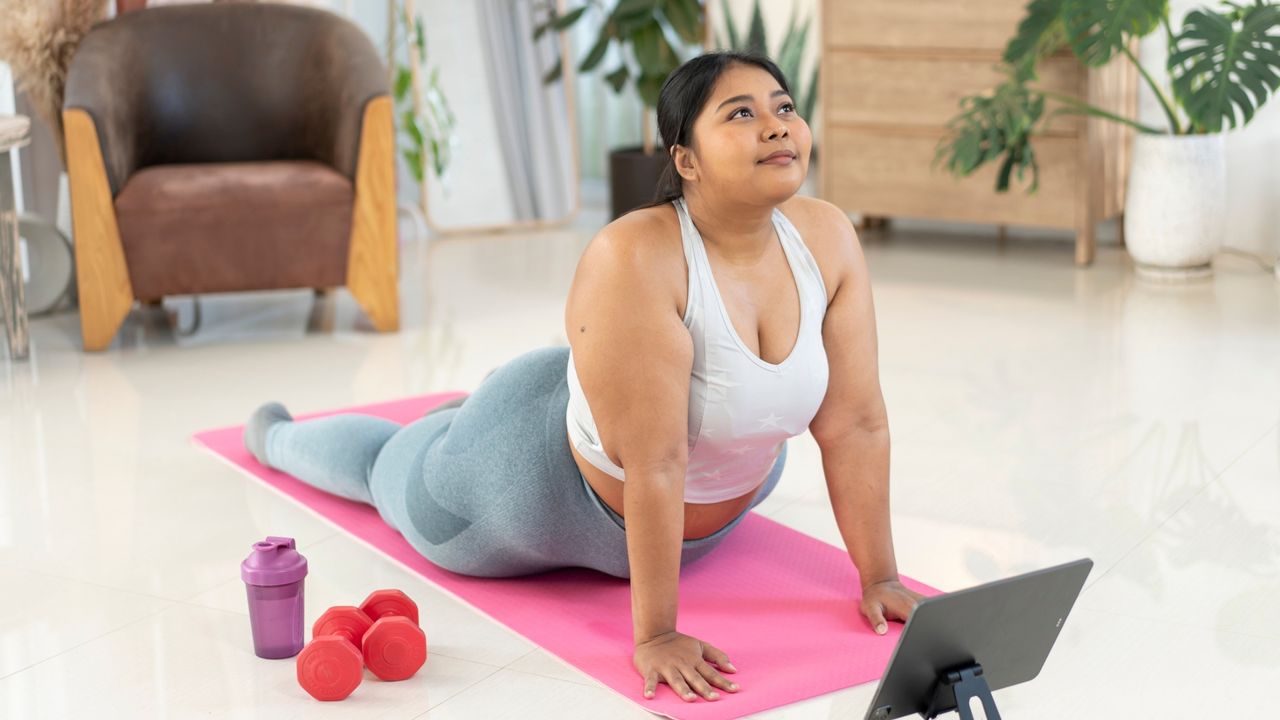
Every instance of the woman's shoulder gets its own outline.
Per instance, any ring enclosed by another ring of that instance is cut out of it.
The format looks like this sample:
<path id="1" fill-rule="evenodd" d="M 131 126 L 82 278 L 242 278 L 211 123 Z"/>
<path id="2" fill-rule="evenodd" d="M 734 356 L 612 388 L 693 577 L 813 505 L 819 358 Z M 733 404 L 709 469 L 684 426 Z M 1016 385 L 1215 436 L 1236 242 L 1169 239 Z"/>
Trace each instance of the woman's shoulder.
<path id="1" fill-rule="evenodd" d="M 848 267 L 851 251 L 859 245 L 856 232 L 846 212 L 828 201 L 817 198 L 795 195 L 777 207 L 796 229 L 801 239 L 818 265 L 828 292 L 828 302 L 832 299 Z"/>
<path id="2" fill-rule="evenodd" d="M 679 220 L 673 206 L 669 204 L 633 210 L 607 224 L 589 242 L 580 259 L 577 272 L 580 277 L 617 278 L 621 276 L 641 281 L 655 289 L 661 288 L 674 299 L 678 306 L 683 304 L 687 271 L 685 265 Z M 602 284 L 590 283 L 598 292 Z M 619 284 L 606 282 L 603 286 Z"/>
<path id="3" fill-rule="evenodd" d="M 616 272 L 661 273 L 683 269 L 683 250 L 679 220 L 672 205 L 665 204 L 660 206 L 641 208 L 627 213 L 609 223 L 596 233 L 584 251 L 579 264 L 588 269 L 605 269 Z"/>
<path id="4" fill-rule="evenodd" d="M 813 197 L 794 195 L 779 205 L 778 208 L 796 228 L 807 243 L 811 240 L 819 243 L 838 239 L 853 229 L 847 213 L 828 201 Z"/>
<path id="5" fill-rule="evenodd" d="M 656 252 L 660 254 L 672 245 L 679 247 L 681 234 L 680 222 L 674 207 L 671 203 L 635 209 L 615 219 L 599 231 L 592 243 L 608 244 L 613 250 L 624 250 L 633 253 Z"/>

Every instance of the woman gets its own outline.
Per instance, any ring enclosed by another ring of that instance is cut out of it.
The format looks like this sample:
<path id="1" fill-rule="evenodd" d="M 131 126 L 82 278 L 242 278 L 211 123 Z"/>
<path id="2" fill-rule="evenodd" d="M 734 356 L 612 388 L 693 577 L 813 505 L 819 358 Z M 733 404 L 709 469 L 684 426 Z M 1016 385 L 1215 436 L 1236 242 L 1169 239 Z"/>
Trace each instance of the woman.
<path id="1" fill-rule="evenodd" d="M 660 131 L 671 159 L 657 202 L 608 224 L 583 252 L 567 301 L 565 321 L 571 348 L 536 349 L 500 367 L 458 406 L 440 409 L 403 428 L 385 420 L 351 414 L 295 423 L 277 403 L 260 407 L 246 427 L 246 444 L 260 461 L 333 493 L 371 504 L 430 561 L 454 572 L 482 576 L 514 576 L 563 567 L 587 567 L 631 580 L 635 664 L 650 698 L 664 681 L 686 701 L 739 689 L 720 673 L 736 671 L 723 651 L 676 630 L 679 569 L 710 552 L 777 485 L 785 460 L 785 440 L 809 429 L 818 442 L 836 518 L 863 583 L 862 611 L 877 632 L 884 633 L 886 620 L 905 620 L 920 597 L 899 583 L 890 532 L 888 500 L 889 435 L 878 377 L 874 316 L 865 262 L 848 216 L 825 202 L 796 196 L 807 170 L 811 139 L 779 69 L 765 57 L 715 52 L 690 60 L 666 79 L 657 108 Z"/>

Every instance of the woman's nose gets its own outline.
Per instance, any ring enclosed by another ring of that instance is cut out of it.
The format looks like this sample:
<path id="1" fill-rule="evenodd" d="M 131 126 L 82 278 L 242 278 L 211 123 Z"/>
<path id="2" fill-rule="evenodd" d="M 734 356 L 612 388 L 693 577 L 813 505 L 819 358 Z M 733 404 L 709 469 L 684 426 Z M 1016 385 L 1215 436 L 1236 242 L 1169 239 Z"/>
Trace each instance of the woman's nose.
<path id="1" fill-rule="evenodd" d="M 765 132 L 764 138 L 767 140 L 773 140 L 789 136 L 789 132 L 784 125 L 779 124 L 769 129 Z"/>

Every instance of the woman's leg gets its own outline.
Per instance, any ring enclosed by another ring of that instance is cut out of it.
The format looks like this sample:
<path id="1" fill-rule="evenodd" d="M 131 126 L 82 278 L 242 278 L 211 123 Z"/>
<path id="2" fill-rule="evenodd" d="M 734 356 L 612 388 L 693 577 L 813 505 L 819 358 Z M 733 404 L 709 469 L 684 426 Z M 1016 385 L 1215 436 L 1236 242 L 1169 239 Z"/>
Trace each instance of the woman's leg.
<path id="1" fill-rule="evenodd" d="M 289 474 L 324 491 L 364 503 L 373 503 L 369 482 L 374 463 L 385 444 L 401 427 L 392 421 L 370 416 L 354 414 L 337 415 L 298 422 L 293 421 L 280 405 L 270 404 L 258 409 L 246 427 L 246 444 L 260 462 Z"/>
<path id="2" fill-rule="evenodd" d="M 575 463 L 566 436 L 568 347 L 533 350 L 501 367 L 458 407 L 432 413 L 402 428 L 389 421 L 354 414 L 272 426 L 265 435 L 268 463 L 324 490 L 373 504 L 387 523 L 397 529 L 417 551 L 434 564 L 460 574 L 489 577 L 511 577 L 567 567 L 586 567 L 619 577 L 630 576 L 625 531 L 594 495 Z M 683 541 L 682 564 L 688 564 L 708 554 L 746 514 L 746 510 L 727 527 L 707 538 Z M 753 506 L 774 490 L 785 463 L 785 448 Z"/>
<path id="3" fill-rule="evenodd" d="M 492 577 L 516 576 L 579 564 L 575 549 L 592 541 L 590 526 L 612 530 L 584 497 L 581 478 L 567 446 L 566 429 L 568 347 L 539 349 L 520 356 L 495 371 L 459 406 L 432 412 L 404 427 L 380 418 L 348 414 L 294 423 L 283 407 L 273 403 L 258 409 L 246 427 L 245 443 L 259 460 L 320 489 L 369 504 L 423 556 L 440 567 L 463 574 Z M 618 550 L 625 558 L 625 535 L 616 535 Z"/>
<path id="4" fill-rule="evenodd" d="M 594 507 L 569 449 L 566 431 L 568 347 L 534 349 L 506 363 L 480 385 L 461 406 L 428 415 L 406 426 L 386 443 L 373 466 L 370 487 L 374 504 L 387 522 L 396 528 L 416 550 L 435 565 L 460 574 L 487 577 L 512 577 L 568 567 L 587 567 L 623 577 L 627 571 L 625 533 Z"/>

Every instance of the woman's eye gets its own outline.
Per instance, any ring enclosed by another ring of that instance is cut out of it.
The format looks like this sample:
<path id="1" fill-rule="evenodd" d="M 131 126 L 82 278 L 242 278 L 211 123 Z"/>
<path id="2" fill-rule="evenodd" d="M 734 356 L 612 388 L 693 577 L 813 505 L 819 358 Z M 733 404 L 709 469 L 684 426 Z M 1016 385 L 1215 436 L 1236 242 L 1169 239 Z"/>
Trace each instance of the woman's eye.
<path id="1" fill-rule="evenodd" d="M 734 119 L 739 117 L 739 113 L 746 113 L 743 117 L 750 116 L 750 110 L 745 107 L 735 109 L 730 115 L 728 119 Z M 792 102 L 782 103 L 779 109 L 780 112 L 786 112 L 791 113 L 795 112 L 795 106 Z"/>

